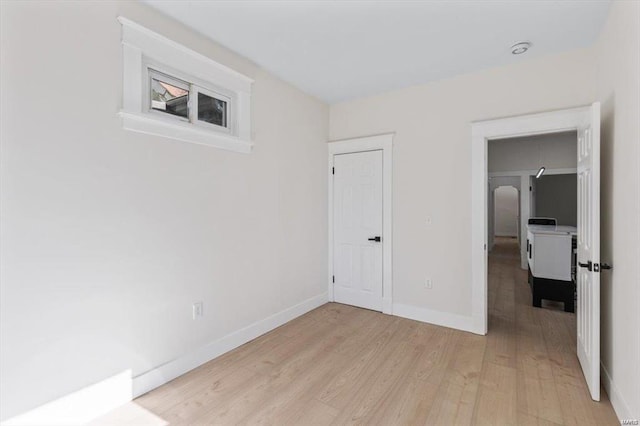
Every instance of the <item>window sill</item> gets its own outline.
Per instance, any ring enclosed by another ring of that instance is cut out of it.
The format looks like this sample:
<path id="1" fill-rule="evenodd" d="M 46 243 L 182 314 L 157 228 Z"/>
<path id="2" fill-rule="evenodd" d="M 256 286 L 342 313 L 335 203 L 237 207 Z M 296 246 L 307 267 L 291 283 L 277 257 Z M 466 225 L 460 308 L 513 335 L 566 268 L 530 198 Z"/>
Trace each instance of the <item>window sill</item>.
<path id="1" fill-rule="evenodd" d="M 189 123 L 169 122 L 151 117 L 147 115 L 143 114 L 121 111 L 117 114 L 122 118 L 122 127 L 127 130 L 193 143 L 210 146 L 231 151 L 243 153 L 251 153 L 253 146 L 252 142 L 231 136 L 201 129 Z"/>

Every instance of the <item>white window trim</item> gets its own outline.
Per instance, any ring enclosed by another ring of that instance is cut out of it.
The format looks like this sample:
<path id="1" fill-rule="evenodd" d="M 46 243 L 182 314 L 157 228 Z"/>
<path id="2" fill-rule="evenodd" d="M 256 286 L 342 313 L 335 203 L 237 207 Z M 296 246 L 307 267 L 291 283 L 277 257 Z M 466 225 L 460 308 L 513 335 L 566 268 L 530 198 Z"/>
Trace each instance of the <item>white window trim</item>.
<path id="1" fill-rule="evenodd" d="M 253 147 L 251 140 L 251 116 L 250 112 L 251 92 L 253 80 L 209 58 L 123 17 L 117 17 L 122 26 L 123 64 L 123 105 L 119 113 L 123 127 L 128 130 L 194 143 L 206 145 L 237 152 L 250 153 Z M 227 109 L 228 129 L 208 123 L 188 122 L 150 113 L 147 100 L 149 68 L 181 80 L 186 80 L 193 84 L 192 98 L 199 90 L 206 94 L 222 95 L 223 100 L 228 100 Z"/>

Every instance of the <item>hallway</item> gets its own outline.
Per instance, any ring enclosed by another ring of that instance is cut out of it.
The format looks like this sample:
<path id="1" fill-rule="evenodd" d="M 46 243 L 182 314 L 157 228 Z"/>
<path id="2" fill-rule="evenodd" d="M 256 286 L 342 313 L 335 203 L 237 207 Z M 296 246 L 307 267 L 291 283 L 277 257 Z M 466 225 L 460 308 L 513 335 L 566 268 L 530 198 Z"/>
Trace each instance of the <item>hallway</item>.
<path id="1" fill-rule="evenodd" d="M 563 312 L 563 303 L 543 301 L 543 308 L 536 308 L 531 306 L 531 292 L 527 282 L 527 271 L 520 268 L 519 249 L 515 238 L 496 238 L 495 245 L 489 256 L 489 332 L 484 364 L 493 364 L 504 381 L 500 383 L 499 389 L 506 388 L 513 392 L 511 398 L 515 399 L 518 413 L 518 423 L 522 423 L 526 417 L 534 424 L 619 424 L 605 392 L 601 392 L 601 402 L 592 402 L 576 354 L 576 314 Z M 540 423 L 544 420 L 552 423 Z"/>

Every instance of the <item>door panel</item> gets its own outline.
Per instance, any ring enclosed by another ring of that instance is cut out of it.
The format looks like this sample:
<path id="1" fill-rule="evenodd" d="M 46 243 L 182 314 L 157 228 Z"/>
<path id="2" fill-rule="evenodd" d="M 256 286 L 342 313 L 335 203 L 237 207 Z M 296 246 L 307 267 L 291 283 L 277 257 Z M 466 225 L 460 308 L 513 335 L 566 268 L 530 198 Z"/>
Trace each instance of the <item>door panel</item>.
<path id="1" fill-rule="evenodd" d="M 577 354 L 592 397 L 597 402 L 600 398 L 600 278 L 599 273 L 600 253 L 600 103 L 593 103 L 589 118 L 578 131 L 578 178 L 577 259 L 583 266 L 577 265 Z"/>
<path id="2" fill-rule="evenodd" d="M 382 260 L 384 239 L 378 242 L 368 240 L 377 236 L 382 237 L 382 150 L 335 155 L 334 160 L 334 284 L 334 301 L 380 311 L 382 310 Z"/>

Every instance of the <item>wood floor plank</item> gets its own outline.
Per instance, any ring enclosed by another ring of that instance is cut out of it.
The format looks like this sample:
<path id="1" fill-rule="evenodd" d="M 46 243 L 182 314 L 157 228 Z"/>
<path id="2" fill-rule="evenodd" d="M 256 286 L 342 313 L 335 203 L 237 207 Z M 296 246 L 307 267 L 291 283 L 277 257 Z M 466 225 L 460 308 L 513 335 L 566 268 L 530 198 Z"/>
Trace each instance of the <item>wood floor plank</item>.
<path id="1" fill-rule="evenodd" d="M 518 346 L 517 384 L 518 408 L 522 411 L 529 414 L 555 423 L 562 424 L 562 418 L 561 401 L 554 380 L 552 366 L 545 352 L 535 352 L 534 350 L 539 345 L 530 343 L 531 340 L 540 338 L 539 334 L 518 334 L 519 341 L 525 342 Z"/>
<path id="2" fill-rule="evenodd" d="M 232 352 L 237 352 L 237 357 L 233 357 L 226 354 L 197 368 L 157 389 L 140 397 L 136 400 L 138 404 L 147 409 L 158 413 L 162 413 L 170 410 L 176 405 L 212 386 L 219 385 L 222 380 L 239 372 L 244 375 L 247 363 L 253 362 L 252 356 L 259 352 L 267 352 L 287 341 L 284 336 L 277 334 L 271 334 L 257 343 L 255 347 L 244 345 Z"/>
<path id="3" fill-rule="evenodd" d="M 477 394 L 486 341 L 484 337 L 465 333 L 459 339 L 456 351 L 453 355 L 437 394 L 427 419 L 427 424 L 448 424 L 465 425 L 472 424 L 472 420 Z"/>
<path id="4" fill-rule="evenodd" d="M 299 347 L 297 352 L 283 351 L 285 352 L 275 351 L 281 358 L 267 358 L 274 363 L 269 363 L 270 370 L 259 370 L 260 377 L 255 380 L 250 387 L 244 389 L 240 398 L 233 398 L 215 406 L 212 410 L 199 414 L 191 420 L 195 422 L 209 422 L 221 424 L 235 424 L 240 422 L 249 415 L 263 408 L 274 395 L 281 395 L 302 375 L 309 369 L 326 360 L 326 354 L 345 340 L 341 335 L 342 330 L 327 323 L 323 327 L 324 332 L 317 335 L 315 339 L 299 338 L 304 344 Z M 259 356 L 258 360 L 265 359 Z"/>
<path id="5" fill-rule="evenodd" d="M 330 381 L 319 394 L 316 398 L 339 410 L 344 409 L 351 397 L 359 391 L 364 383 L 368 380 L 370 374 L 374 373 L 386 359 L 394 346 L 401 341 L 403 336 L 409 333 L 401 328 L 404 320 L 395 317 L 384 330 L 376 335 L 362 350 L 355 354 L 351 362 Z"/>
<path id="6" fill-rule="evenodd" d="M 330 407 L 334 412 L 339 411 L 317 398 L 321 395 L 327 395 L 326 389 L 337 390 L 335 378 L 339 378 L 338 385 L 346 383 L 345 373 L 352 372 L 352 355 L 360 353 L 356 350 L 361 348 L 363 353 L 368 353 L 368 345 L 371 341 L 372 335 L 383 331 L 382 336 L 392 336 L 393 330 L 386 331 L 380 316 L 376 316 L 369 321 L 367 325 L 374 324 L 371 328 L 363 327 L 358 330 L 369 330 L 354 335 L 337 346 L 320 362 L 311 366 L 309 370 L 304 372 L 283 390 L 269 400 L 264 402 L 262 407 L 245 419 L 248 423 L 279 424 L 278 419 L 288 418 L 288 412 L 297 412 L 300 405 L 299 401 L 304 400 L 316 405 Z"/>
<path id="7" fill-rule="evenodd" d="M 451 329 L 441 327 L 431 326 L 432 331 L 428 338 L 429 340 L 425 350 L 414 365 L 409 377 L 430 382 L 434 384 L 440 384 L 445 374 L 451 360 L 457 348 L 458 341 L 464 333 Z"/>
<path id="8" fill-rule="evenodd" d="M 323 413 L 339 411 L 325 403 L 314 398 L 328 383 L 331 377 L 337 376 L 349 366 L 351 359 L 342 354 L 344 347 L 354 348 L 354 344 L 360 347 L 364 346 L 369 340 L 369 335 L 362 332 L 362 327 L 352 327 L 358 323 L 353 323 L 337 325 L 343 329 L 339 334 L 343 337 L 336 345 L 331 347 L 318 362 L 312 364 L 291 381 L 282 389 L 277 392 L 265 396 L 259 407 L 243 419 L 241 423 L 256 424 L 279 424 L 291 417 L 288 413 L 299 411 L 300 400 L 308 401 Z M 375 326 L 370 331 L 375 332 Z M 378 322 L 374 319 L 374 323 Z"/>
<path id="9" fill-rule="evenodd" d="M 491 331 L 487 336 L 487 346 L 485 354 L 486 361 L 496 364 L 503 365 L 507 367 L 516 368 L 516 339 L 513 338 L 516 332 L 514 320 L 515 316 L 508 318 L 496 315 L 490 315 L 490 319 L 489 326 Z"/>
<path id="10" fill-rule="evenodd" d="M 328 425 L 333 423 L 339 412 L 332 407 L 314 398 L 304 399 L 302 404 L 296 403 L 290 410 L 280 413 L 273 418 L 273 425 Z"/>
<path id="11" fill-rule="evenodd" d="M 361 386 L 360 391 L 351 395 L 341 414 L 335 420 L 335 424 L 370 424 L 380 417 L 380 413 L 385 411 L 395 401 L 393 397 L 399 388 L 406 386 L 406 381 L 411 374 L 411 370 L 425 350 L 431 330 L 419 324 L 414 322 L 406 325 L 411 331 L 388 355 L 384 363 L 367 375 L 367 379 Z"/>
<path id="12" fill-rule="evenodd" d="M 162 386 L 91 424 L 141 424 L 204 425 L 218 424 L 287 425 L 371 424 L 376 425 L 530 425 L 547 426 L 570 425 L 612 425 L 619 424 L 604 390 L 601 402 L 591 401 L 576 355 L 575 316 L 552 304 L 546 309 L 532 307 L 526 272 L 520 269 L 518 248 L 515 240 L 496 238 L 496 245 L 489 258 L 489 331 L 486 337 L 334 303 L 326 304 Z"/>
<path id="13" fill-rule="evenodd" d="M 410 425 L 425 424 L 429 415 L 431 407 L 435 401 L 440 384 L 433 381 L 423 380 L 414 377 L 407 380 L 402 386 L 398 386 L 391 392 L 386 404 L 383 405 L 370 416 L 370 423 L 382 425 Z"/>
<path id="14" fill-rule="evenodd" d="M 517 404 L 516 393 L 511 391 L 516 385 L 517 373 L 515 368 L 489 362 L 485 359 L 482 370 L 473 420 L 472 424 L 483 425 L 513 425 L 517 424 Z"/>
<path id="15" fill-rule="evenodd" d="M 551 422 L 547 420 L 536 417 L 526 413 L 518 412 L 517 415 L 517 421 L 516 425 L 521 426 L 560 426 L 559 424 Z"/>

